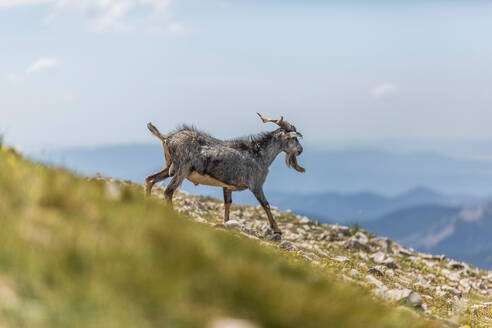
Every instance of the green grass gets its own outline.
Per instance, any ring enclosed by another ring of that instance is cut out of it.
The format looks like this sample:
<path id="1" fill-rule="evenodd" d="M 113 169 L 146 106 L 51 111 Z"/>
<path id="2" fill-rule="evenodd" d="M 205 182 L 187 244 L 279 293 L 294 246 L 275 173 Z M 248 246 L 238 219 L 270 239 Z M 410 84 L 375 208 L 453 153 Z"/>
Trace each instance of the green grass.
<path id="1" fill-rule="evenodd" d="M 256 242 L 194 222 L 173 212 L 158 200 L 144 198 L 142 188 L 120 186 L 115 192 L 102 181 L 90 181 L 63 170 L 48 168 L 21 158 L 4 146 L 0 150 L 0 327 L 203 327 L 214 318 L 223 316 L 247 319 L 263 327 L 441 327 L 440 323 L 427 321 L 408 311 L 396 309 L 371 298 L 366 289 L 346 285 L 327 271 L 302 262 L 294 263 L 286 252 L 263 246 Z"/>

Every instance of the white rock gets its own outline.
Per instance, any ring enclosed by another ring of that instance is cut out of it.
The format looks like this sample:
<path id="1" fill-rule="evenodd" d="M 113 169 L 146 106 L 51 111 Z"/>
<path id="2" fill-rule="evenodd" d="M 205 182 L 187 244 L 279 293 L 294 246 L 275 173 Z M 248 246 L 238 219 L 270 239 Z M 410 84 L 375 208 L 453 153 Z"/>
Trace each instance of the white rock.
<path id="1" fill-rule="evenodd" d="M 300 223 L 305 224 L 309 222 L 310 221 L 308 217 L 304 216 L 300 219 Z"/>
<path id="2" fill-rule="evenodd" d="M 379 237 L 375 238 L 372 238 L 370 242 L 377 247 L 381 249 L 385 252 L 392 254 L 393 253 L 392 246 L 393 242 L 389 239 L 384 237 Z"/>
<path id="3" fill-rule="evenodd" d="M 260 327 L 248 321 L 239 319 L 229 318 L 220 318 L 212 321 L 207 327 L 208 328 L 258 328 Z"/>
<path id="4" fill-rule="evenodd" d="M 380 270 L 379 268 L 375 267 L 368 269 L 368 273 L 369 273 L 376 276 L 383 277 L 384 275 L 384 270 Z"/>
<path id="5" fill-rule="evenodd" d="M 360 243 L 366 245 L 368 242 L 369 241 L 367 236 L 363 233 L 359 231 L 353 237 Z"/>
<path id="6" fill-rule="evenodd" d="M 351 282 L 355 282 L 355 280 L 348 276 L 344 274 L 342 274 L 342 278 L 344 281 Z"/>
<path id="7" fill-rule="evenodd" d="M 446 269 L 442 269 L 442 274 L 447 278 L 452 281 L 458 282 L 460 279 L 460 277 L 458 273 L 454 272 L 452 272 Z"/>
<path id="8" fill-rule="evenodd" d="M 348 236 L 350 235 L 350 228 L 346 226 L 333 225 L 332 228 L 335 232 L 340 233 L 343 235 Z"/>
<path id="9" fill-rule="evenodd" d="M 402 247 L 398 249 L 398 253 L 399 255 L 409 257 L 413 255 L 413 254 L 414 253 L 409 250 Z"/>
<path id="10" fill-rule="evenodd" d="M 388 288 L 380 281 L 371 275 L 367 275 L 366 278 L 367 282 L 375 286 L 380 289 L 382 289 L 384 290 Z"/>
<path id="11" fill-rule="evenodd" d="M 447 257 L 444 254 L 440 255 L 433 255 L 424 253 L 420 253 L 420 255 L 423 259 L 430 260 L 438 261 L 442 261 Z"/>
<path id="12" fill-rule="evenodd" d="M 438 287 L 444 292 L 446 292 L 443 294 L 449 293 L 454 295 L 460 298 L 462 297 L 462 292 L 455 288 L 445 285 Z"/>
<path id="13" fill-rule="evenodd" d="M 481 280 L 476 280 L 478 281 L 474 281 L 472 285 L 473 287 L 474 288 L 478 290 L 486 290 L 487 288 L 486 284 Z"/>
<path id="14" fill-rule="evenodd" d="M 470 292 L 472 286 L 471 285 L 470 281 L 467 279 L 462 279 L 459 281 L 459 285 L 463 288 L 460 288 L 463 292 L 468 293 Z"/>
<path id="15" fill-rule="evenodd" d="M 296 248 L 292 242 L 284 240 L 285 241 L 282 241 L 279 245 L 279 247 L 284 249 L 291 250 L 295 250 Z"/>
<path id="16" fill-rule="evenodd" d="M 107 195 L 111 200 L 118 201 L 121 199 L 122 195 L 121 190 L 117 183 L 112 181 L 106 183 L 106 187 L 105 190 Z"/>
<path id="17" fill-rule="evenodd" d="M 406 301 L 412 305 L 412 306 L 419 307 L 422 305 L 423 301 L 422 297 L 417 293 L 409 289 L 404 288 L 402 289 L 395 289 L 389 290 L 386 292 L 386 296 L 389 300 L 396 301 Z"/>
<path id="18" fill-rule="evenodd" d="M 393 258 L 389 256 L 385 253 L 381 252 L 379 252 L 372 254 L 370 257 L 374 262 L 379 264 L 383 264 L 390 268 L 396 268 L 398 267 L 396 263 Z"/>
<path id="19" fill-rule="evenodd" d="M 244 225 L 239 222 L 239 221 L 231 219 L 224 223 L 224 225 L 226 228 L 233 229 L 240 229 L 244 228 Z"/>
<path id="20" fill-rule="evenodd" d="M 359 262 L 358 265 L 359 267 L 363 268 L 367 268 L 367 264 L 363 262 Z"/>
<path id="21" fill-rule="evenodd" d="M 419 287 L 423 289 L 435 290 L 437 288 L 435 287 L 434 287 L 427 282 L 419 282 L 414 284 L 414 287 Z"/>
<path id="22" fill-rule="evenodd" d="M 457 269 L 455 270 L 464 269 L 464 265 L 461 263 L 454 260 L 451 260 L 448 264 L 451 269 Z"/>
<path id="23" fill-rule="evenodd" d="M 357 249 L 366 251 L 366 252 L 370 250 L 368 246 L 367 247 L 368 240 L 367 236 L 363 233 L 361 232 L 357 232 L 356 234 L 345 241 L 343 245 L 347 248 Z"/>
<path id="24" fill-rule="evenodd" d="M 194 220 L 201 223 L 206 223 L 209 222 L 201 217 L 195 217 Z"/>
<path id="25" fill-rule="evenodd" d="M 331 259 L 335 260 L 333 261 L 344 262 L 350 262 L 350 261 L 347 257 L 343 256 L 337 256 Z"/>

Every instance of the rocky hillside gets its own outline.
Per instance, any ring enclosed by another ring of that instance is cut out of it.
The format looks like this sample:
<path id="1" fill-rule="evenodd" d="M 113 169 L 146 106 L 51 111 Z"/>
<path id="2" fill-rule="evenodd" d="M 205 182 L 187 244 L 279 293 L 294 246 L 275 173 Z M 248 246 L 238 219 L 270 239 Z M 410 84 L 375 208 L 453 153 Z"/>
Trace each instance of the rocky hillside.
<path id="1" fill-rule="evenodd" d="M 274 213 L 284 234 L 282 242 L 271 241 L 263 211 L 259 207 L 233 206 L 229 223 L 222 224 L 222 201 L 180 193 L 175 196 L 175 208 L 181 215 L 169 209 L 162 201 L 162 188 L 156 187 L 151 198 L 144 198 L 142 185 L 110 179 L 77 177 L 68 171 L 50 168 L 26 160 L 13 150 L 0 144 L 0 241 L 0 327 L 236 327 L 434 327 L 457 326 L 490 327 L 492 316 L 492 274 L 445 258 L 415 252 L 384 238 L 378 238 L 356 227 L 331 226 L 275 209 Z"/>
<path id="2" fill-rule="evenodd" d="M 357 227 L 323 224 L 317 221 L 273 208 L 272 212 L 277 219 L 283 232 L 283 240 L 278 243 L 269 242 L 268 237 L 272 233 L 267 224 L 261 206 L 232 206 L 231 220 L 224 224 L 222 220 L 223 206 L 220 201 L 210 198 L 197 197 L 184 193 L 180 193 L 175 197 L 176 209 L 198 222 L 229 231 L 256 241 L 267 247 L 279 248 L 293 255 L 295 261 L 304 261 L 334 273 L 340 279 L 358 285 L 368 286 L 375 297 L 391 302 L 396 302 L 417 309 L 416 313 L 429 317 L 441 319 L 451 326 L 492 327 L 492 271 L 484 271 L 465 263 L 449 259 L 444 255 L 434 255 L 416 252 L 384 237 L 377 237 Z M 164 188 L 157 188 L 152 192 L 155 197 L 162 199 Z"/>

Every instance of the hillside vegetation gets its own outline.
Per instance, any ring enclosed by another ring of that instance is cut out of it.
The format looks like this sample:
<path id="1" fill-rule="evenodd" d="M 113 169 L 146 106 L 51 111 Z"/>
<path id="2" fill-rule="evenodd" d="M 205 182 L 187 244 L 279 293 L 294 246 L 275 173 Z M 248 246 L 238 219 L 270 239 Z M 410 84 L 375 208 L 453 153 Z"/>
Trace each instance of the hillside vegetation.
<path id="1" fill-rule="evenodd" d="M 266 241 L 260 233 L 265 218 L 257 207 L 233 207 L 232 218 L 244 219 L 248 214 L 253 217 L 250 228 L 240 221 L 232 221 L 227 225 L 217 225 L 221 204 L 215 200 L 178 194 L 176 206 L 185 216 L 172 211 L 157 197 L 144 198 L 142 186 L 108 179 L 78 177 L 67 171 L 47 167 L 26 160 L 9 148 L 0 145 L 0 327 L 214 327 L 219 318 L 242 318 L 259 327 L 439 327 L 449 324 L 435 318 L 451 319 L 456 323 L 485 327 L 492 316 L 488 304 L 491 294 L 469 290 L 468 304 L 445 303 L 449 295 L 436 296 L 431 309 L 414 298 L 400 299 L 399 304 L 371 296 L 377 282 L 397 288 L 396 283 L 383 268 L 376 269 L 383 275 L 366 282 L 374 262 L 359 250 L 341 247 L 356 232 L 313 223 L 288 213 L 275 212 L 283 229 L 291 232 L 281 244 Z M 394 275 L 412 266 L 423 272 L 436 275 L 447 262 L 432 268 L 424 263 L 398 257 Z M 306 228 L 317 234 L 339 231 L 343 238 L 337 241 L 328 235 L 309 242 Z M 487 284 L 487 272 L 473 270 L 474 277 Z M 470 312 L 472 303 L 480 305 L 477 312 Z M 324 249 L 316 249 L 314 241 L 323 244 Z"/>

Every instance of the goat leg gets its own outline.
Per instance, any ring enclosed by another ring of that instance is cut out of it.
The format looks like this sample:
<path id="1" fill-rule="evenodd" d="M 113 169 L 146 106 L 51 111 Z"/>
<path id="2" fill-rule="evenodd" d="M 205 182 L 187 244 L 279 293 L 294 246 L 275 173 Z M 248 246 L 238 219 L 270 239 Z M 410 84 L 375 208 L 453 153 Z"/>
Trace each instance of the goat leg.
<path id="1" fill-rule="evenodd" d="M 224 201 L 224 223 L 228 221 L 229 221 L 229 217 L 230 209 L 232 201 L 232 191 L 224 187 L 223 189 Z"/>
<path id="2" fill-rule="evenodd" d="M 280 236 L 282 233 L 272 215 L 268 201 L 267 201 L 263 191 L 261 187 L 260 189 L 252 191 L 255 196 L 263 208 L 266 213 L 269 223 L 270 226 L 274 233 L 275 234 Z"/>
<path id="3" fill-rule="evenodd" d="M 147 196 L 148 194 L 150 196 L 153 185 L 158 182 L 164 180 L 170 176 L 169 171 L 169 167 L 165 167 L 164 169 L 152 175 L 146 177 L 146 182 L 145 187 Z"/>
<path id="4" fill-rule="evenodd" d="M 186 177 L 188 173 L 182 170 L 178 170 L 178 171 L 174 176 L 170 183 L 166 186 L 166 188 L 164 192 L 165 197 L 169 206 L 173 207 L 172 201 L 173 195 L 176 190 L 182 183 Z"/>

